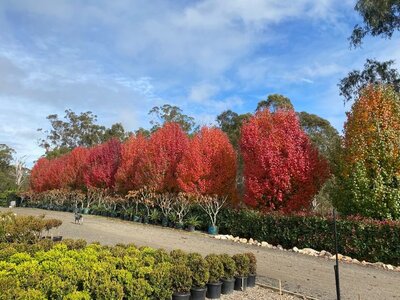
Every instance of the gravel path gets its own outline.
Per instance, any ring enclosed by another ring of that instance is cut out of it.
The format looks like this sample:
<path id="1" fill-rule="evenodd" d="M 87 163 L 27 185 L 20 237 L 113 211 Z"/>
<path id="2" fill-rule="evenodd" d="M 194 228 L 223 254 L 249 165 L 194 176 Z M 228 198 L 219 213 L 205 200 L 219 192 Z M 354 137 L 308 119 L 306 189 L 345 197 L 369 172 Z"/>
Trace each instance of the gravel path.
<path id="1" fill-rule="evenodd" d="M 168 250 L 178 248 L 188 251 L 196 251 L 205 255 L 212 252 L 232 254 L 251 251 L 255 253 L 258 261 L 258 282 L 277 286 L 278 279 L 282 280 L 282 287 L 287 290 L 322 299 L 336 299 L 335 282 L 333 268 L 334 262 L 326 259 L 308 256 L 295 253 L 234 243 L 230 241 L 212 239 L 208 235 L 201 233 L 190 233 L 183 231 L 136 223 L 96 216 L 84 216 L 84 225 L 74 225 L 72 213 L 49 211 L 27 208 L 17 208 L 13 210 L 18 214 L 33 215 L 39 215 L 44 213 L 48 217 L 61 219 L 64 223 L 55 233 L 71 238 L 82 238 L 88 241 L 98 241 L 104 244 L 111 244 L 132 242 L 139 246 L 145 245 L 157 248 L 164 248 Z M 376 300 L 385 299 L 400 299 L 400 273 L 357 265 L 340 263 L 340 279 L 342 299 L 370 299 Z M 249 296 L 243 299 L 274 299 Z M 223 298 L 227 299 L 240 299 L 242 298 Z"/>

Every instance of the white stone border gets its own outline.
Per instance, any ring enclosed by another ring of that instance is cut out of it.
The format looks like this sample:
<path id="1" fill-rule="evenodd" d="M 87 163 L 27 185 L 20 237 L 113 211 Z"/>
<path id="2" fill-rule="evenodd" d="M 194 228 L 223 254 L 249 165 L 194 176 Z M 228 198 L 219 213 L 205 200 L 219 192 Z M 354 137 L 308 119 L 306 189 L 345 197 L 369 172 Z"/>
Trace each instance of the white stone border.
<path id="1" fill-rule="evenodd" d="M 260 242 L 256 240 L 237 237 L 230 235 L 216 235 L 210 237 L 220 240 L 226 240 L 234 242 L 239 243 L 279 250 L 284 251 L 293 252 L 302 254 L 317 257 L 321 257 L 326 259 L 335 260 L 336 256 L 324 250 L 320 251 L 315 250 L 311 248 L 307 248 L 299 249 L 296 246 L 291 249 L 285 249 L 280 245 L 275 246 L 263 241 Z M 340 254 L 338 254 L 338 259 L 343 262 L 348 263 L 361 264 L 361 265 L 378 267 L 378 268 L 400 272 L 400 266 L 394 266 L 389 264 L 385 264 L 381 262 L 371 263 L 364 260 L 360 262 L 360 261 L 354 258 Z"/>

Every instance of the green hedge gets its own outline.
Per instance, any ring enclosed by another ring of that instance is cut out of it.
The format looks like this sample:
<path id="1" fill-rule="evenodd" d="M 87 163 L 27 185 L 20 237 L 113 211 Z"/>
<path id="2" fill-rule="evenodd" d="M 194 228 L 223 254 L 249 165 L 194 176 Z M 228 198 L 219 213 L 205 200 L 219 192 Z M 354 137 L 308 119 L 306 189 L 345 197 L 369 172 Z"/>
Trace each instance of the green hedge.
<path id="1" fill-rule="evenodd" d="M 259 241 L 266 241 L 274 245 L 280 244 L 285 248 L 291 248 L 295 246 L 299 248 L 312 248 L 318 250 L 324 250 L 334 253 L 333 218 L 311 215 L 300 215 L 264 214 L 248 210 L 229 210 L 225 209 L 221 213 L 219 220 L 219 225 L 220 233 L 229 234 L 246 238 L 252 238 Z M 337 219 L 337 226 L 339 242 L 339 253 L 361 260 L 372 262 L 378 261 L 395 265 L 400 265 L 400 222 L 396 221 L 380 221 L 368 219 L 355 218 Z"/>

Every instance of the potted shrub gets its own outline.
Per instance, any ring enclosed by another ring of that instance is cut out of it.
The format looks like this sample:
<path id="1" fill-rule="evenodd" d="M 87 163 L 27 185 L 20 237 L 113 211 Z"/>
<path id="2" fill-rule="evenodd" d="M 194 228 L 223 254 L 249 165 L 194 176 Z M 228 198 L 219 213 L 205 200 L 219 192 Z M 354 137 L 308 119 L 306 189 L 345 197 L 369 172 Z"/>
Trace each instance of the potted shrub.
<path id="1" fill-rule="evenodd" d="M 256 277 L 257 260 L 254 254 L 250 252 L 249 253 L 245 253 L 249 259 L 249 273 L 247 281 L 247 287 L 255 287 Z"/>
<path id="2" fill-rule="evenodd" d="M 223 294 L 229 294 L 233 292 L 234 288 L 235 278 L 234 278 L 236 271 L 236 266 L 235 262 L 232 258 L 232 257 L 227 254 L 222 254 L 221 256 L 220 254 L 220 259 L 223 265 L 224 269 L 224 273 L 221 280 L 222 281 L 221 292 Z"/>
<path id="3" fill-rule="evenodd" d="M 151 212 L 149 217 L 151 224 L 158 224 L 160 219 L 160 213 L 157 209 L 153 209 Z"/>
<path id="4" fill-rule="evenodd" d="M 172 276 L 172 288 L 174 292 L 171 300 L 190 300 L 190 291 L 192 284 L 192 273 L 190 269 L 186 265 L 182 263 L 178 263 L 173 265 L 171 272 Z"/>
<path id="5" fill-rule="evenodd" d="M 210 254 L 205 258 L 209 265 L 209 280 L 207 284 L 207 291 L 206 295 L 208 298 L 215 299 L 219 299 L 221 294 L 221 286 L 222 284 L 221 279 L 224 273 L 224 268 L 222 263 L 218 255 L 214 254 Z"/>
<path id="6" fill-rule="evenodd" d="M 170 252 L 171 262 L 173 264 L 185 264 L 185 266 L 188 262 L 188 254 L 185 252 L 179 249 L 175 249 Z"/>
<path id="7" fill-rule="evenodd" d="M 200 225 L 200 221 L 199 221 L 197 216 L 190 216 L 187 220 L 186 222 L 187 226 L 187 230 L 190 232 L 194 232 L 196 227 Z"/>
<path id="8" fill-rule="evenodd" d="M 191 300 L 204 300 L 206 295 L 206 291 L 207 289 L 206 285 L 209 280 L 209 266 L 207 261 L 198 253 L 192 253 L 188 255 L 188 265 L 192 273 L 192 277 Z"/>
<path id="9" fill-rule="evenodd" d="M 250 260 L 248 256 L 244 254 L 237 254 L 232 257 L 235 262 L 236 267 L 235 280 L 234 289 L 236 290 L 243 291 L 246 289 L 247 285 L 247 277 L 249 273 L 250 269 Z"/>

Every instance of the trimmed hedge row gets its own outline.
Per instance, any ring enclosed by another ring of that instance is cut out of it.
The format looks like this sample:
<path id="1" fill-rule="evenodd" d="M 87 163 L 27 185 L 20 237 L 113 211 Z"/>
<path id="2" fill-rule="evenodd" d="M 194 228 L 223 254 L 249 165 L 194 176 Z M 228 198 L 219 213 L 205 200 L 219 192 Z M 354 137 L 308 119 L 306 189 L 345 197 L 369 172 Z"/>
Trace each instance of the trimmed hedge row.
<path id="1" fill-rule="evenodd" d="M 218 220 L 220 233 L 254 239 L 260 241 L 266 241 L 275 245 L 279 244 L 288 249 L 295 246 L 299 248 L 312 248 L 318 250 L 324 250 L 334 253 L 334 247 L 333 218 L 313 215 L 300 215 L 264 214 L 249 210 L 234 210 L 226 209 L 221 212 Z M 400 221 L 380 221 L 353 217 L 353 218 L 337 219 L 337 225 L 339 244 L 339 253 L 361 260 L 372 262 L 378 261 L 395 265 L 400 265 Z"/>

